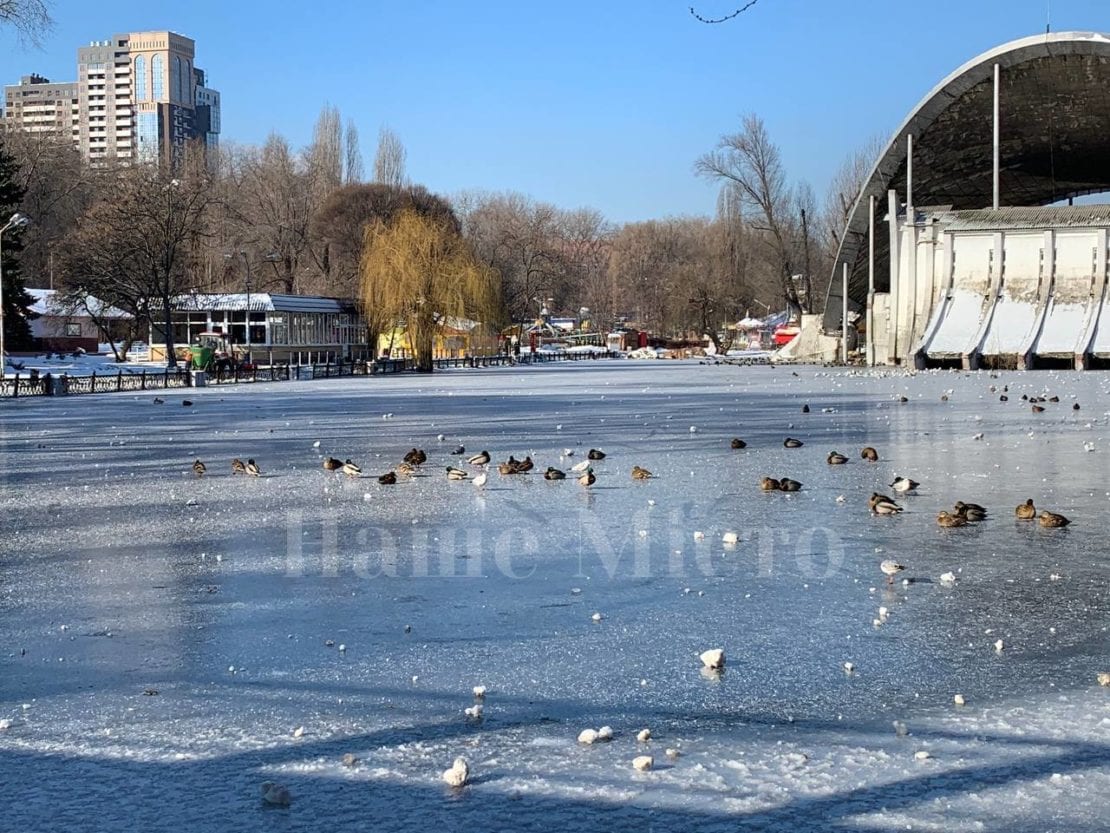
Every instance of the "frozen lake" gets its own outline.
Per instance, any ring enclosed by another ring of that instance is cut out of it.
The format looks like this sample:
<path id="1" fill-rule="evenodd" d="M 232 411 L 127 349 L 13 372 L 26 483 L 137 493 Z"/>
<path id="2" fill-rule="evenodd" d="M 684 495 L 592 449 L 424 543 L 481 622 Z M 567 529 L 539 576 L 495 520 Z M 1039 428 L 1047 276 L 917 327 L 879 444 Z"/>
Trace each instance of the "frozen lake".
<path id="1" fill-rule="evenodd" d="M 1110 419 L 1110 375 L 1043 372 L 895 374 L 654 362 L 597 362 L 169 392 L 89 396 L 0 402 L 0 726 L 1 831 L 541 830 L 546 831 L 922 830 L 1104 831 L 1110 814 L 1110 691 L 1095 680 L 1110 667 Z M 500 459 L 534 457 L 532 474 L 490 478 L 484 489 L 444 476 L 456 444 Z M 887 488 L 896 473 L 922 481 L 898 517 L 871 516 L 866 498 Z M 593 488 L 541 478 L 548 464 L 569 470 L 592 446 L 605 450 Z M 963 529 L 939 529 L 934 516 L 958 499 L 987 505 L 989 520 Z M 1057 531 L 1015 521 L 1012 508 L 1027 498 L 1074 521 Z M 415 445 L 429 454 L 420 474 L 386 487 L 375 480 Z M 472 784 L 453 792 L 440 776 L 459 754 L 470 761 Z M 356 481 L 321 470 L 324 454 L 359 461 L 366 476 Z M 262 807 L 258 793 L 264 780 L 290 788 L 290 808 Z M 698 653 L 720 646 L 728 657 L 723 675 L 702 675 Z M 760 493 L 762 475 L 801 480 L 798 494 Z M 230 476 L 231 458 L 256 458 L 264 477 Z M 611 743 L 578 744 L 579 731 L 609 725 Z M 476 684 L 488 688 L 481 720 L 466 717 Z M 890 588 L 878 567 L 890 557 L 907 567 Z M 1020 395 L 1060 395 L 1036 415 Z M 633 757 L 653 755 L 653 771 L 634 771 Z M 634 483 L 632 465 L 647 467 L 657 478 Z M 847 466 L 825 464 L 833 448 L 850 456 Z M 877 447 L 880 463 L 861 461 L 861 445 Z M 196 456 L 209 465 L 203 480 L 189 469 Z M 784 436 L 802 438 L 804 448 L 784 449 Z"/>

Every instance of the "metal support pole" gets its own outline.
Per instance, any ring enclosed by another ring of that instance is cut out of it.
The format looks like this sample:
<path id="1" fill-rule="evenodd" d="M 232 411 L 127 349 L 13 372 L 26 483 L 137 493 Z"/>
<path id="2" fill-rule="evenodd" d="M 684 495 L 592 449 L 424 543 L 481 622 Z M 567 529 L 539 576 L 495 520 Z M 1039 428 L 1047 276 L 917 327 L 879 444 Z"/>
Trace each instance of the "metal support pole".
<path id="1" fill-rule="evenodd" d="M 1000 66 L 996 63 L 994 67 L 993 106 L 993 209 L 997 211 L 1000 206 L 1000 74 Z"/>
<path id="2" fill-rule="evenodd" d="M 906 187 L 906 201 L 907 209 L 913 205 L 913 134 L 907 134 L 907 164 Z"/>
<path id="3" fill-rule="evenodd" d="M 848 296 L 849 269 L 847 261 L 843 265 L 842 292 L 842 361 L 846 366 L 848 362 Z"/>
<path id="4" fill-rule="evenodd" d="M 875 366 L 874 315 L 875 283 L 875 214 L 876 200 L 874 194 L 869 197 L 868 272 L 868 286 L 866 327 L 867 335 L 867 362 L 869 366 Z"/>
<path id="5" fill-rule="evenodd" d="M 900 312 L 900 275 L 898 217 L 898 202 L 896 190 L 889 190 L 888 194 L 889 242 L 890 290 L 890 310 L 888 318 L 888 361 L 892 363 L 897 362 L 898 332 L 898 327 Z"/>

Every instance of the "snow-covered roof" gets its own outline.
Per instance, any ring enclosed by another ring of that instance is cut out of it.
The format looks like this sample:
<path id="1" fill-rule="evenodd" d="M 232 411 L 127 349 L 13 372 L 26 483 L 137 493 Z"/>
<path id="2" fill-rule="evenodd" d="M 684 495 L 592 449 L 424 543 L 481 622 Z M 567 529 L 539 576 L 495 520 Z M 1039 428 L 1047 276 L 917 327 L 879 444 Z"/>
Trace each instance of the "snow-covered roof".
<path id="1" fill-rule="evenodd" d="M 103 319 L 127 319 L 134 318 L 131 314 L 107 304 L 92 296 L 79 300 L 53 289 L 27 289 L 26 291 L 35 300 L 30 309 L 35 315 L 46 317 L 87 317 L 91 314 Z"/>
<path id="2" fill-rule="evenodd" d="M 241 311 L 264 312 L 349 313 L 356 312 L 354 304 L 349 300 L 320 296 L 253 292 L 249 293 L 190 293 L 179 296 L 174 300 L 174 308 L 180 311 Z"/>

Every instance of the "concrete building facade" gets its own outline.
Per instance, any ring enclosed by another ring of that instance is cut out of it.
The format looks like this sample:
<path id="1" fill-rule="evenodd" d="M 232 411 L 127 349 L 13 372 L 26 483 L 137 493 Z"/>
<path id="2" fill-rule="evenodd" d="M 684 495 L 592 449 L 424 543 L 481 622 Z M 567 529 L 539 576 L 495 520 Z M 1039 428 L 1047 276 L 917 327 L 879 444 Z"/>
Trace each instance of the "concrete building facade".
<path id="1" fill-rule="evenodd" d="M 42 76 L 33 74 L 22 77 L 18 85 L 9 85 L 4 87 L 4 116 L 7 123 L 32 133 L 50 135 L 69 140 L 75 138 L 78 121 L 78 90 L 76 82 L 53 82 Z"/>
<path id="2" fill-rule="evenodd" d="M 10 127 L 45 132 L 50 123 L 58 135 L 68 134 L 84 158 L 93 165 L 137 161 L 176 164 L 189 141 L 199 139 L 208 150 L 217 147 L 220 128 L 220 93 L 206 86 L 204 72 L 195 66 L 195 41 L 169 30 L 124 33 L 77 49 L 78 81 L 54 85 L 36 76 L 25 77 L 20 85 L 6 88 L 4 122 Z M 60 126 L 66 105 L 70 116 L 65 128 Z"/>

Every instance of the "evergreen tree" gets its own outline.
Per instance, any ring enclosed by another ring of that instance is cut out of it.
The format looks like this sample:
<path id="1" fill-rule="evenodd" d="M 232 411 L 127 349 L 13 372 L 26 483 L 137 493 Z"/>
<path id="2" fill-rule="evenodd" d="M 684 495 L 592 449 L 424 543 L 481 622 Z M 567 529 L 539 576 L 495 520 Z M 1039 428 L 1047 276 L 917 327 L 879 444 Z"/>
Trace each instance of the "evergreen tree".
<path id="1" fill-rule="evenodd" d="M 34 316 L 30 309 L 33 299 L 26 291 L 19 272 L 18 255 L 22 248 L 22 229 L 10 228 L 4 234 L 0 244 L 2 248 L 3 312 L 4 346 L 8 352 L 32 349 L 32 340 L 29 323 Z M 19 210 L 24 194 L 16 179 L 17 164 L 14 158 L 7 153 L 0 134 L 0 227 L 7 223 L 9 218 Z"/>

